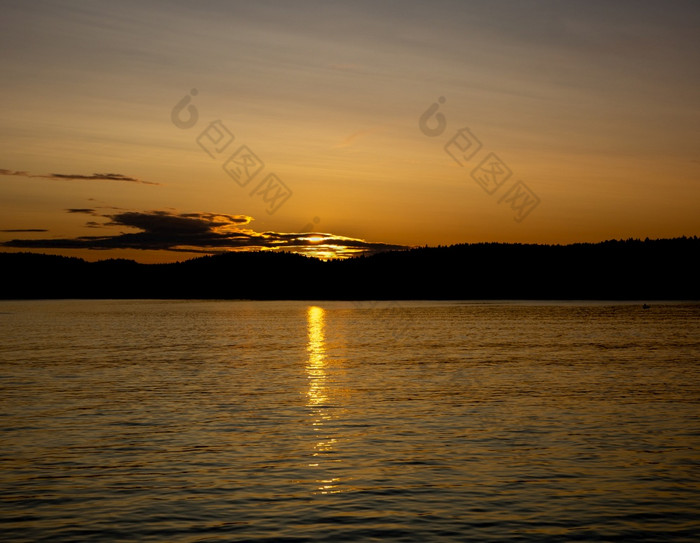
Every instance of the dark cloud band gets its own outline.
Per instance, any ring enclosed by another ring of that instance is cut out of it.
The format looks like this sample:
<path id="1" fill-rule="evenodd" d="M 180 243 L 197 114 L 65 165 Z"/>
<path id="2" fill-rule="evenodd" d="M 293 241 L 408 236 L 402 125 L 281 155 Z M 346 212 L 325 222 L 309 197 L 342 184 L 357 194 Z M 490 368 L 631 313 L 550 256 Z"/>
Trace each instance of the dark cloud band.
<path id="1" fill-rule="evenodd" d="M 162 210 L 142 211 L 123 211 L 112 214 L 100 214 L 93 208 L 70 208 L 67 213 L 80 213 L 105 218 L 106 222 L 89 221 L 85 226 L 96 229 L 107 229 L 113 227 L 133 228 L 139 231 L 109 235 L 56 239 L 16 239 L 0 244 L 5 247 L 55 249 L 91 249 L 95 250 L 128 249 L 155 250 L 211 254 L 239 250 L 283 250 L 319 256 L 342 257 L 404 248 L 396 245 L 377 243 L 325 233 L 307 233 L 256 232 L 246 226 L 254 219 L 248 216 L 211 213 L 177 213 Z"/>

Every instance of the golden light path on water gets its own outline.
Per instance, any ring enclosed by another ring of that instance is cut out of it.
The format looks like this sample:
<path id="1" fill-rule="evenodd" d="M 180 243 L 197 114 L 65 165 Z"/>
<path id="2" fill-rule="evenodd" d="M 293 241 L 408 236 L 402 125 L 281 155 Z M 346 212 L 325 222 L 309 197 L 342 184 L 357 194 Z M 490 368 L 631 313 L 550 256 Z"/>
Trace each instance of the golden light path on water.
<path id="1" fill-rule="evenodd" d="M 325 324 L 325 310 L 318 306 L 310 306 L 307 310 L 307 318 L 308 340 L 307 348 L 308 356 L 306 370 L 309 386 L 307 393 L 307 405 L 312 411 L 312 423 L 315 434 L 315 443 L 312 455 L 314 460 L 308 466 L 323 468 L 328 455 L 332 453 L 337 440 L 329 435 L 324 426 L 333 418 L 327 409 L 329 401 L 328 373 L 326 367 Z M 322 477 L 317 480 L 319 492 L 323 494 L 341 492 L 336 486 L 340 479 L 331 477 Z"/>

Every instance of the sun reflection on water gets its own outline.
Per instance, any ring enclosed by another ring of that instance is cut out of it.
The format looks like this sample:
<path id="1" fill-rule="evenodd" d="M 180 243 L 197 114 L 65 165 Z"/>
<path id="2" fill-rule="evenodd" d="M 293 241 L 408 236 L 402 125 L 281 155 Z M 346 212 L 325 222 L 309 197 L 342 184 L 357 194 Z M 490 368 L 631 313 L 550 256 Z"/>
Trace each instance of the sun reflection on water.
<path id="1" fill-rule="evenodd" d="M 309 386 L 307 393 L 307 407 L 312 408 L 312 426 L 316 435 L 312 453 L 313 459 L 308 465 L 314 468 L 327 468 L 332 461 L 330 457 L 334 452 L 335 445 L 337 440 L 332 436 L 326 426 L 334 418 L 331 414 L 329 402 L 329 388 L 326 356 L 325 335 L 325 310 L 317 306 L 310 306 L 307 310 L 308 344 L 307 346 L 308 358 L 306 369 Z M 320 474 L 316 481 L 318 492 L 324 494 L 341 492 L 337 485 L 341 482 L 337 477 L 329 477 Z"/>
<path id="2" fill-rule="evenodd" d="M 313 407 L 323 405 L 327 400 L 326 381 L 327 377 L 325 367 L 325 338 L 324 329 L 325 325 L 324 320 L 325 312 L 323 308 L 316 306 L 310 306 L 307 311 L 308 331 L 308 359 L 306 371 L 309 380 L 308 401 L 308 406 Z"/>

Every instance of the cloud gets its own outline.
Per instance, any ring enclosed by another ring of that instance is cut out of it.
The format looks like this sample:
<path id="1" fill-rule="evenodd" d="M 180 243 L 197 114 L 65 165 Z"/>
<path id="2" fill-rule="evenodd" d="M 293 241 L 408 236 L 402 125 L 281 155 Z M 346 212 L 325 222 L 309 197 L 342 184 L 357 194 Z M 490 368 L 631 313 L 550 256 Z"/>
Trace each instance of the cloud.
<path id="1" fill-rule="evenodd" d="M 107 229 L 118 227 L 137 230 L 132 232 L 58 239 L 16 239 L 0 244 L 5 247 L 47 249 L 88 249 L 101 250 L 124 249 L 156 250 L 210 254 L 233 251 L 250 250 L 283 250 L 326 258 L 337 258 L 404 248 L 400 246 L 373 242 L 325 233 L 309 233 L 257 232 L 247 227 L 253 220 L 251 216 L 213 213 L 178 213 L 170 210 L 126 211 L 110 214 L 100 214 L 94 209 L 71 208 L 67 213 L 83 213 L 104 218 L 105 222 L 88 221 L 85 226 L 94 229 Z"/>
<path id="2" fill-rule="evenodd" d="M 66 212 L 73 214 L 83 214 L 96 215 L 97 213 L 95 209 L 87 208 L 68 208 L 70 209 L 66 209 Z"/>
<path id="3" fill-rule="evenodd" d="M 98 180 L 121 181 L 131 182 L 150 185 L 161 185 L 157 183 L 126 176 L 121 174 L 111 173 L 95 173 L 91 175 L 69 174 L 61 174 L 53 173 L 48 176 L 37 176 L 40 177 L 44 177 L 52 179 L 85 180 Z"/>
<path id="4" fill-rule="evenodd" d="M 24 171 L 18 171 L 14 170 L 2 169 L 0 167 L 0 175 L 7 176 L 14 176 L 33 177 L 28 172 Z"/>
<path id="5" fill-rule="evenodd" d="M 2 229 L 0 232 L 11 233 L 22 233 L 22 232 L 26 233 L 31 232 L 48 232 L 48 230 L 46 229 Z"/>
<path id="6" fill-rule="evenodd" d="M 16 176 L 32 178 L 38 178 L 60 180 L 97 180 L 116 181 L 129 182 L 150 185 L 162 185 L 159 183 L 147 181 L 117 173 L 94 173 L 90 175 L 76 174 L 68 174 L 52 173 L 47 175 L 33 174 L 26 171 L 21 171 L 5 169 L 0 169 L 0 175 L 7 176 Z"/>

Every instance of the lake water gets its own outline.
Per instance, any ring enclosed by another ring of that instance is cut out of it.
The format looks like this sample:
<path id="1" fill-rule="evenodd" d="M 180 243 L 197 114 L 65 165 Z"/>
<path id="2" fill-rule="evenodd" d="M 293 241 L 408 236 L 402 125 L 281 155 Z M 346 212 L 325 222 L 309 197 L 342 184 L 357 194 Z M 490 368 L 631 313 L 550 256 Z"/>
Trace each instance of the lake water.
<path id="1" fill-rule="evenodd" d="M 0 500 L 0 538 L 4 541 L 538 541 L 699 541 L 700 531 L 700 304 L 655 303 L 647 311 L 638 303 L 454 302 L 0 301 Z"/>

